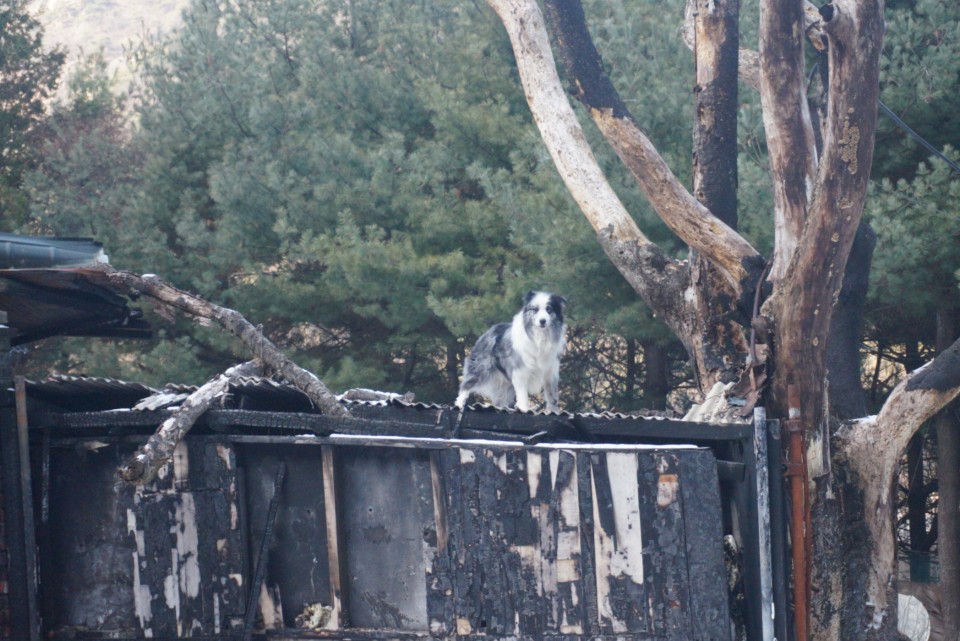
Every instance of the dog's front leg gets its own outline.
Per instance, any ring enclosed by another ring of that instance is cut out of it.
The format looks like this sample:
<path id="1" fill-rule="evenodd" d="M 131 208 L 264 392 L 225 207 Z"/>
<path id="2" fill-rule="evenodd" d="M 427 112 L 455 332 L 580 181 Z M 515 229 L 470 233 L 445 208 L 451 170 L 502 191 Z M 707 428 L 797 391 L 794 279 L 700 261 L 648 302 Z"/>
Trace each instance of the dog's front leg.
<path id="1" fill-rule="evenodd" d="M 514 376 L 511 381 L 513 386 L 516 397 L 515 408 L 526 413 L 530 408 L 529 395 L 527 389 L 526 381 L 518 376 Z"/>
<path id="2" fill-rule="evenodd" d="M 559 381 L 559 376 L 554 375 L 547 378 L 544 387 L 544 398 L 547 410 L 553 412 L 559 412 L 559 395 L 558 391 Z"/>

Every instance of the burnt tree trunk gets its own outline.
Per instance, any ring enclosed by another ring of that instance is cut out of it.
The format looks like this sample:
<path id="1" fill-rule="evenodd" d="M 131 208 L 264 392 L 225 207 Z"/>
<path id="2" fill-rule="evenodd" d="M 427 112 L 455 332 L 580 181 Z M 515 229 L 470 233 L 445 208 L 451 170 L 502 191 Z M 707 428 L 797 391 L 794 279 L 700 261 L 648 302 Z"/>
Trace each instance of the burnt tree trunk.
<path id="1" fill-rule="evenodd" d="M 736 230 L 738 221 L 737 198 L 737 127 L 739 28 L 739 0 L 696 0 L 693 9 L 694 52 L 696 69 L 694 129 L 693 134 L 693 193 L 699 202 L 730 228 Z M 690 251 L 694 324 L 700 331 L 691 336 L 689 352 L 701 389 L 708 389 L 718 382 L 728 383 L 739 379 L 749 347 L 744 327 L 749 325 L 752 309 L 744 309 L 751 301 L 752 287 L 743 293 L 742 300 L 738 300 L 738 293 L 719 273 L 713 262 L 695 250 Z"/>
<path id="2" fill-rule="evenodd" d="M 934 420 L 938 444 L 938 537 L 937 548 L 940 567 L 940 590 L 944 636 L 945 641 L 960 641 L 960 424 L 957 419 L 957 406 L 955 402 L 939 413 Z M 937 351 L 947 350 L 956 333 L 953 320 L 956 310 L 950 307 L 939 310 L 937 317 Z"/>
<path id="3" fill-rule="evenodd" d="M 927 528 L 927 508 L 929 493 L 924 472 L 924 435 L 922 431 L 911 436 L 907 449 L 907 490 L 906 494 L 907 522 L 909 537 L 909 557 L 910 581 L 925 583 L 930 582 L 930 561 L 931 535 Z"/>
<path id="4" fill-rule="evenodd" d="M 830 415 L 843 420 L 848 420 L 868 415 L 866 393 L 863 387 L 860 356 L 862 322 L 869 284 L 869 275 L 873 252 L 876 245 L 876 234 L 866 222 L 861 222 L 855 236 L 845 270 L 841 289 L 833 310 L 829 334 L 827 361 L 829 380 Z"/>
<path id="5" fill-rule="evenodd" d="M 643 392 L 644 406 L 649 409 L 660 410 L 665 410 L 667 405 L 667 396 L 670 391 L 668 376 L 669 372 L 668 351 L 667 347 L 654 341 L 646 341 L 642 342 L 643 360 L 645 367 L 645 375 L 643 381 Z"/>

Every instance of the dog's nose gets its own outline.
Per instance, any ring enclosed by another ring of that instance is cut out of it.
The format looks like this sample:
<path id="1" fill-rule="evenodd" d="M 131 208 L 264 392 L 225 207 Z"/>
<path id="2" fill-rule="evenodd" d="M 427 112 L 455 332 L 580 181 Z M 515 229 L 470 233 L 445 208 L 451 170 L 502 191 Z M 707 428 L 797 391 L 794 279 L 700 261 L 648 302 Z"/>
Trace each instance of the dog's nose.
<path id="1" fill-rule="evenodd" d="M 546 319 L 541 319 L 540 318 L 539 323 L 541 327 L 545 327 L 546 323 Z"/>

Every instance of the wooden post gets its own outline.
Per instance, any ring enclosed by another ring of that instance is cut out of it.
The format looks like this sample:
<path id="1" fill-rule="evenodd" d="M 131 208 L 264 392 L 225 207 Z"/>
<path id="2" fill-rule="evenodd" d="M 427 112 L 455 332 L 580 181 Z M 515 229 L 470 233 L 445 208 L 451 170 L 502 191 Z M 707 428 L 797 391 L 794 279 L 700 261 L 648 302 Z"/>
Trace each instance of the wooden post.
<path id="1" fill-rule="evenodd" d="M 347 619 L 344 588 L 344 577 L 343 566 L 345 559 L 342 558 L 340 542 L 342 538 L 338 512 L 336 484 L 336 464 L 333 447 L 324 445 L 322 449 L 322 464 L 325 516 L 326 525 L 331 604 L 332 611 L 329 625 L 334 629 L 343 629 L 347 624 Z"/>
<path id="2" fill-rule="evenodd" d="M 11 329 L 6 326 L 7 314 L 0 310 L 0 479 L 2 483 L 3 521 L 4 543 L 6 547 L 6 561 L 5 576 L 0 573 L 0 578 L 6 581 L 6 594 L 0 594 L 0 613 L 8 616 L 10 639 L 30 639 L 30 612 L 27 596 L 28 583 L 25 556 L 23 505 L 21 494 L 19 445 L 14 398 L 8 391 L 12 385 L 12 373 L 9 361 Z"/>
<path id="3" fill-rule="evenodd" d="M 37 572 L 36 543 L 29 444 L 25 382 L 23 376 L 16 376 L 15 381 L 15 397 L 18 449 L 20 465 L 20 477 L 23 523 L 23 550 L 26 579 L 25 593 L 27 609 L 30 641 L 40 641 L 40 625 L 37 604 L 38 581 Z"/>
<path id="4" fill-rule="evenodd" d="M 790 481 L 791 503 L 790 529 L 793 566 L 794 627 L 796 641 L 809 641 L 809 559 L 807 555 L 808 541 L 808 522 L 809 503 L 807 493 L 807 478 L 806 445 L 800 411 L 800 395 L 798 387 L 792 384 L 788 389 L 788 419 L 783 422 L 788 441 L 788 458 L 787 475 Z"/>

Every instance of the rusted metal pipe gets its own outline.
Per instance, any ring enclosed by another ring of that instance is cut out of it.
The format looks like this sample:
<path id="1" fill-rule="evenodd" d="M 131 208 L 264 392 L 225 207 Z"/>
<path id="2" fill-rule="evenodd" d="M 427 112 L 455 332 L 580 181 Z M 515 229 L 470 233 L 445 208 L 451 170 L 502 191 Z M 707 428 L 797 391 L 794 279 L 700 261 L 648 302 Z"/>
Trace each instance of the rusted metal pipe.
<path id="1" fill-rule="evenodd" d="M 786 475 L 789 481 L 791 500 L 790 529 L 793 570 L 794 627 L 796 641 L 809 641 L 810 557 L 810 505 L 808 493 L 806 450 L 806 440 L 800 412 L 800 394 L 796 385 L 788 385 L 788 418 L 783 423 L 788 452 Z"/>

